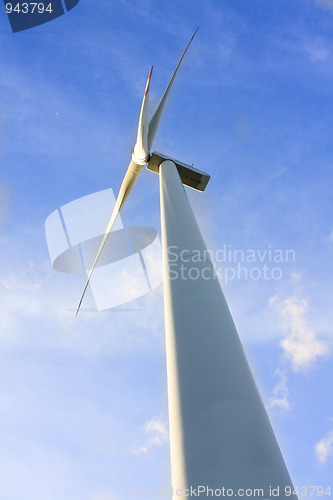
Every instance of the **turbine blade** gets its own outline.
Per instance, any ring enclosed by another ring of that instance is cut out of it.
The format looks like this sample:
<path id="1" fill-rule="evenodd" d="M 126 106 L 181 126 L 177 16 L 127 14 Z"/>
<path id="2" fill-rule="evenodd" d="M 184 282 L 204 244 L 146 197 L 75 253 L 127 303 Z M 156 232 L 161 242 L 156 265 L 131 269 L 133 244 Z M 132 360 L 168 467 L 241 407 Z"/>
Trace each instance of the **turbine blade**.
<path id="1" fill-rule="evenodd" d="M 76 311 L 76 316 L 77 316 L 81 306 L 92 275 L 105 244 L 108 237 L 116 220 L 120 210 L 125 202 L 134 186 L 139 175 L 142 170 L 143 165 L 137 165 L 132 159 L 128 168 L 120 188 L 118 196 L 111 216 L 109 221 L 104 235 L 89 274 L 82 294 Z"/>
<path id="2" fill-rule="evenodd" d="M 160 120 L 165 104 L 176 75 L 181 64 L 187 51 L 199 28 L 197 28 L 191 38 L 177 66 L 168 85 L 158 106 L 149 123 L 148 130 L 148 149 L 150 152 L 159 124 Z"/>
<path id="3" fill-rule="evenodd" d="M 140 163 L 146 164 L 149 156 L 148 141 L 148 95 L 151 78 L 153 67 L 151 67 L 148 77 L 143 98 L 142 103 L 139 120 L 137 136 L 137 140 L 134 149 L 134 158 Z"/>

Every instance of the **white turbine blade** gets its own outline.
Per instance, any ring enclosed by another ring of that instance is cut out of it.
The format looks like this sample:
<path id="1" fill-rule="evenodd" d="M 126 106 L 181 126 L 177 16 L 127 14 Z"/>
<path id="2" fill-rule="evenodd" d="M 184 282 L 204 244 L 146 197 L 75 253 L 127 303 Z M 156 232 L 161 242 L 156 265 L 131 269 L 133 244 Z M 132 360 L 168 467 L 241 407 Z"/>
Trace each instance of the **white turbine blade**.
<path id="1" fill-rule="evenodd" d="M 88 286 L 92 275 L 105 244 L 115 222 L 120 210 L 125 202 L 134 186 L 139 175 L 142 170 L 143 165 L 138 165 L 132 160 L 129 165 L 121 186 L 119 192 L 113 211 L 102 240 L 91 269 L 88 276 L 86 283 L 77 308 L 76 317 L 79 311 Z"/>
<path id="2" fill-rule="evenodd" d="M 197 28 L 187 46 L 175 70 L 169 83 L 159 104 L 156 110 L 149 123 L 148 132 L 148 150 L 150 151 L 154 139 L 157 131 L 162 113 L 173 82 L 180 66 L 189 47 L 199 28 Z"/>
<path id="3" fill-rule="evenodd" d="M 146 164 L 148 160 L 149 155 L 148 140 L 148 95 L 150 83 L 153 67 L 151 67 L 148 77 L 142 103 L 139 121 L 136 145 L 134 147 L 134 159 L 140 164 Z"/>

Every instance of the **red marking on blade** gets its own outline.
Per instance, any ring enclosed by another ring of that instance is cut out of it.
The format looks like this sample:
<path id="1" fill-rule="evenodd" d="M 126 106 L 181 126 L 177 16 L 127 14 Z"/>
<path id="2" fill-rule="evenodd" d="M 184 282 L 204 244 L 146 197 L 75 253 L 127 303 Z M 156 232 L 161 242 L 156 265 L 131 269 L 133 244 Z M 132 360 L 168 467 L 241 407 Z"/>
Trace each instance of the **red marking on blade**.
<path id="1" fill-rule="evenodd" d="M 149 73 L 147 81 L 145 90 L 144 95 L 145 96 L 146 96 L 149 90 L 150 81 L 153 69 L 153 66 L 152 66 Z"/>

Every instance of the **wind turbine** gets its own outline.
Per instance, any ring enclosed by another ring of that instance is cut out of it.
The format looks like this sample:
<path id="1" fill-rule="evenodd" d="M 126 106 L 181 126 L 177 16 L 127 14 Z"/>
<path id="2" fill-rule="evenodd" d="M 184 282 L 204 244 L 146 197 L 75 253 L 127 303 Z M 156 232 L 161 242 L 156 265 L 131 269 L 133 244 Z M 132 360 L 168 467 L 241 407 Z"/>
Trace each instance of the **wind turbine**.
<path id="1" fill-rule="evenodd" d="M 195 31 L 186 48 L 155 112 L 148 124 L 148 97 L 152 68 L 149 73 L 141 108 L 137 138 L 129 166 L 121 186 L 115 206 L 89 275 L 77 309 L 78 313 L 91 276 L 118 214 L 129 195 L 144 165 L 160 175 L 160 192 L 166 346 L 172 483 L 174 494 L 182 500 L 190 496 L 256 496 L 262 498 L 286 498 L 297 499 L 292 483 L 248 363 L 240 340 L 183 185 L 204 191 L 210 175 L 160 153 L 150 153 L 152 145 L 169 92 L 182 61 L 196 33 Z"/>

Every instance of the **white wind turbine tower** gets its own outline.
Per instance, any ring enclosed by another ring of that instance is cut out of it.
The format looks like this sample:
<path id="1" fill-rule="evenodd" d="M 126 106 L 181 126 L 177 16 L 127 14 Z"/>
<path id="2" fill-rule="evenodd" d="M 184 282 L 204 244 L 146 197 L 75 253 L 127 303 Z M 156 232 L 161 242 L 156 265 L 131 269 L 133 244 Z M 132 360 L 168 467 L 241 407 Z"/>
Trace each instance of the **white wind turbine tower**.
<path id="1" fill-rule="evenodd" d="M 109 234 L 120 210 L 130 193 L 144 165 L 160 174 L 160 193 L 164 286 L 165 323 L 172 486 L 177 498 L 223 496 L 255 496 L 261 498 L 288 498 L 297 499 L 292 483 L 262 401 L 244 353 L 241 343 L 204 242 L 184 189 L 184 184 L 203 192 L 209 179 L 208 175 L 181 162 L 158 153 L 150 153 L 165 103 L 179 67 L 196 33 L 195 32 L 184 52 L 164 94 L 152 118 L 148 123 L 148 95 L 152 69 L 149 73 L 142 103 L 136 144 L 111 217 L 87 280 L 76 314 L 79 310 L 90 279 Z M 196 255 L 195 263 L 189 259 L 190 255 Z"/>

